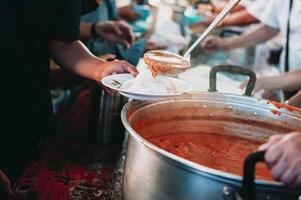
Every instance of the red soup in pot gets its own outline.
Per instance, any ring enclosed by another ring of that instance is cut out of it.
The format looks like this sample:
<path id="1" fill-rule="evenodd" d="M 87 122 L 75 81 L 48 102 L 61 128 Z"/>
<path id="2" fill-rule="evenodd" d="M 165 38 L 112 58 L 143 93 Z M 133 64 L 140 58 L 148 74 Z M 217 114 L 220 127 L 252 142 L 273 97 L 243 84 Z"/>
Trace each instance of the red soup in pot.
<path id="1" fill-rule="evenodd" d="M 171 153 L 188 160 L 210 168 L 238 175 L 242 175 L 243 169 L 243 162 L 247 155 L 257 150 L 261 143 L 254 141 L 233 136 L 210 133 L 176 133 L 157 136 L 152 136 L 147 138 L 150 142 L 163 149 Z M 268 169 L 265 164 L 261 163 L 256 166 L 256 178 L 263 180 L 273 180 Z"/>

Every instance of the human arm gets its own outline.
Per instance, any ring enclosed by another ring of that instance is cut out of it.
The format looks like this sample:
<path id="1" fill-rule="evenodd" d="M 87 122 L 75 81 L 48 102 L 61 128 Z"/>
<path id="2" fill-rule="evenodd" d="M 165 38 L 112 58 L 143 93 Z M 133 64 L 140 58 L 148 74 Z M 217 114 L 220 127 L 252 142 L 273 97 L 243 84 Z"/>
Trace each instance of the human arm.
<path id="1" fill-rule="evenodd" d="M 280 181 L 284 184 L 288 186 L 300 189 L 301 187 L 301 132 L 293 132 L 293 133 L 282 135 L 284 134 L 272 136 L 267 143 L 261 146 L 259 150 L 266 150 L 265 157 L 265 161 L 270 169 L 271 170 L 271 174 L 275 179 Z"/>
<path id="2" fill-rule="evenodd" d="M 230 26 L 238 26 L 247 25 L 258 22 L 259 21 L 246 10 L 245 9 L 231 14 L 230 14 L 227 16 L 220 22 L 219 27 Z M 196 25 L 209 26 L 215 18 L 215 16 L 206 16 L 205 19 L 204 19 L 200 21 L 193 25 Z"/>
<path id="3" fill-rule="evenodd" d="M 255 85 L 254 92 L 257 92 L 261 90 L 279 90 L 281 89 L 287 91 L 291 91 L 300 90 L 301 88 L 301 78 L 300 80 L 301 74 L 301 70 L 298 70 L 294 71 L 275 76 L 266 77 L 262 77 L 258 78 Z"/>
<path id="4" fill-rule="evenodd" d="M 201 3 L 197 4 L 197 6 L 198 12 L 202 14 L 210 12 L 214 14 L 217 14 L 221 12 L 228 2 L 229 1 L 218 2 L 217 4 L 214 0 L 212 3 L 208 4 Z M 231 10 L 231 13 L 233 13 L 244 9 L 246 7 L 242 6 L 244 5 L 238 4 Z"/>
<path id="5" fill-rule="evenodd" d="M 110 43 L 116 44 L 120 44 L 127 48 L 128 48 L 133 44 L 134 40 L 134 34 L 132 31 L 131 27 L 129 26 L 125 23 L 121 21 L 107 21 L 103 22 L 99 22 L 94 25 L 91 23 L 80 22 L 80 38 L 84 40 L 94 37 L 97 37 L 102 39 Z M 91 35 L 93 31 L 95 35 Z"/>
<path id="6" fill-rule="evenodd" d="M 229 15 L 221 22 L 220 26 L 236 26 L 247 25 L 258 22 L 258 19 L 257 19 L 248 12 L 248 10 L 244 9 L 237 12 L 233 13 Z"/>
<path id="7" fill-rule="evenodd" d="M 201 45 L 204 49 L 210 52 L 228 50 L 240 47 L 254 46 L 254 45 L 262 43 L 272 38 L 278 34 L 279 30 L 263 24 L 261 24 L 258 28 L 250 31 L 242 35 L 228 38 L 222 38 L 214 36 L 208 37 Z"/>
<path id="8" fill-rule="evenodd" d="M 50 41 L 50 50 L 51 56 L 59 65 L 63 67 L 67 70 L 73 73 L 98 82 L 104 77 L 111 74 L 116 73 L 124 73 L 128 72 L 134 75 L 137 75 L 137 70 L 131 65 L 125 61 L 117 61 L 107 62 L 91 54 L 85 46 L 81 42 L 77 41 L 69 42 L 65 42 L 54 40 Z"/>
<path id="9" fill-rule="evenodd" d="M 119 10 L 119 16 L 123 19 L 129 22 L 133 22 L 139 19 L 140 17 L 140 16 L 137 12 L 133 11 L 132 6 L 131 4 L 126 6 L 121 7 L 117 10 Z"/>
<path id="10" fill-rule="evenodd" d="M 290 105 L 295 106 L 300 108 L 301 106 L 301 89 L 300 91 L 288 100 L 287 101 L 286 103 Z"/>

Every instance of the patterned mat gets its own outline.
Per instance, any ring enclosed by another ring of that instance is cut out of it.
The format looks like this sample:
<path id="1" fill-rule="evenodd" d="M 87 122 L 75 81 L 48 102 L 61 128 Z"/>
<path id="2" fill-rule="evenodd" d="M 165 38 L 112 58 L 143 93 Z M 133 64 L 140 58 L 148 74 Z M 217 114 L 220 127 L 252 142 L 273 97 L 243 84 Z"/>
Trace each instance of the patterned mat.
<path id="1" fill-rule="evenodd" d="M 14 187 L 14 196 L 7 198 L 10 200 L 121 200 L 122 196 L 121 191 L 124 156 L 116 163 L 121 147 L 116 148 L 95 146 L 92 148 L 88 145 L 82 143 L 82 138 L 84 138 L 87 130 L 90 111 L 91 89 L 84 89 L 79 92 L 72 102 L 64 111 L 63 116 L 58 124 L 58 128 L 63 135 L 53 139 L 50 144 L 43 149 L 41 161 L 32 162 L 23 173 L 23 174 Z M 49 164 L 51 160 L 56 160 L 58 165 Z"/>

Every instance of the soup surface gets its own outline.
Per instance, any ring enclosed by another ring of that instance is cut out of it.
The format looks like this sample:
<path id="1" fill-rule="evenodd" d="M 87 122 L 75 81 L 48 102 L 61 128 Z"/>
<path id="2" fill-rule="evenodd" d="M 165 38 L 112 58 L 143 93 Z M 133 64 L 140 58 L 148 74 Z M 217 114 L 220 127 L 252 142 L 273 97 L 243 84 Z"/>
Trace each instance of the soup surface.
<path id="1" fill-rule="evenodd" d="M 238 175 L 242 175 L 243 169 L 243 162 L 246 156 L 252 152 L 256 151 L 261 143 L 254 141 L 226 135 L 207 133 L 177 133 L 175 134 L 170 134 L 158 136 L 154 136 L 147 138 L 150 142 L 163 149 L 171 153 L 191 161 L 199 164 L 205 166 L 218 170 Z M 259 163 L 256 168 L 256 178 L 264 180 L 273 180 L 265 164 Z"/>

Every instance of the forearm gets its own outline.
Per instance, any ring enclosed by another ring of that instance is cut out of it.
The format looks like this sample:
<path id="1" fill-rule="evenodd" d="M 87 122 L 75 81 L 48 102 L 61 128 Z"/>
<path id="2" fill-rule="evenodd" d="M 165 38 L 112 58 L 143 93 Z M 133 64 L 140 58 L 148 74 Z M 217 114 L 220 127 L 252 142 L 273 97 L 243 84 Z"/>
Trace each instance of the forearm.
<path id="1" fill-rule="evenodd" d="M 101 65 L 107 61 L 105 61 L 92 55 L 89 51 L 81 42 L 77 41 L 71 42 L 69 43 L 52 40 L 50 44 L 50 52 L 52 57 L 60 66 L 73 73 L 81 76 L 95 81 L 99 81 L 100 76 L 97 69 Z"/>
<path id="2" fill-rule="evenodd" d="M 215 4 L 217 3 L 212 3 L 212 4 L 214 8 L 214 13 L 216 14 L 220 13 L 223 9 L 229 2 L 229 1 L 227 2 L 219 3 Z M 246 8 L 245 7 L 239 4 L 235 6 L 231 11 L 231 13 L 234 13 L 242 10 Z"/>
<path id="3" fill-rule="evenodd" d="M 91 32 L 92 23 L 85 23 L 81 22 L 80 25 L 80 38 L 81 40 L 85 40 L 90 38 L 92 37 Z"/>
<path id="4" fill-rule="evenodd" d="M 241 47 L 254 46 L 254 45 L 262 43 L 272 38 L 278 34 L 279 30 L 277 29 L 272 28 L 263 24 L 257 28 L 257 29 L 249 31 L 249 32 L 239 36 L 225 39 L 225 43 L 223 48 L 224 50 L 236 48 Z"/>
<path id="5" fill-rule="evenodd" d="M 247 25 L 258 22 L 258 20 L 254 17 L 246 10 L 242 10 L 229 15 L 221 22 L 221 26 L 236 26 Z"/>
<path id="6" fill-rule="evenodd" d="M 301 78 L 300 80 L 301 74 L 301 70 L 296 70 L 298 71 L 295 71 L 287 73 L 277 76 L 268 77 L 262 78 L 264 79 L 263 84 L 264 89 L 271 90 L 277 90 L 282 89 L 286 91 L 291 91 L 300 90 L 301 88 Z"/>

